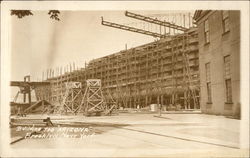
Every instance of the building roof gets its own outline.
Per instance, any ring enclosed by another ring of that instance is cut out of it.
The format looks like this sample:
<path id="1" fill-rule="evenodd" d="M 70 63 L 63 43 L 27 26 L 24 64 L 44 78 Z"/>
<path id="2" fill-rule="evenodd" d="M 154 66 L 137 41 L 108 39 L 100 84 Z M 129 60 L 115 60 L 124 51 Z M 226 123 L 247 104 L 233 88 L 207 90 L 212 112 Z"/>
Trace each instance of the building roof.
<path id="1" fill-rule="evenodd" d="M 194 14 L 194 15 L 193 19 L 197 22 L 203 18 L 201 17 L 203 17 L 208 14 L 211 10 L 196 10 Z"/>

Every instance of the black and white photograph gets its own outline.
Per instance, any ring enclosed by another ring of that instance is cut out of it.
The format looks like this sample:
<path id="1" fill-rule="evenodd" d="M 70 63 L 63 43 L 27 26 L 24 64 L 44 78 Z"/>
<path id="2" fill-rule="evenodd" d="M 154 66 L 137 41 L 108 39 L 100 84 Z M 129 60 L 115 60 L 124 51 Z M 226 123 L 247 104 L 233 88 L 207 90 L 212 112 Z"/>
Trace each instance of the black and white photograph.
<path id="1" fill-rule="evenodd" d="M 175 1 L 170 2 L 158 1 L 129 1 L 125 2 L 117 1 L 82 2 L 78 1 L 34 1 L 30 2 L 2 1 L 1 7 L 1 157 L 249 157 L 249 2 L 245 1 L 215 1 L 199 3 L 195 1 Z"/>

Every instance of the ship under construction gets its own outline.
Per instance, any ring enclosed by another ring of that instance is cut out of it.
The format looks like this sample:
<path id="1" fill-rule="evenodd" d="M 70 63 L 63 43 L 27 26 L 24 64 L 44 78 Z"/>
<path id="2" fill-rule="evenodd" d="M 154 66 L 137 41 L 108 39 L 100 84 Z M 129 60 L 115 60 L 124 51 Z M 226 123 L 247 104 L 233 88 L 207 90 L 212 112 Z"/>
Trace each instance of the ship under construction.
<path id="1" fill-rule="evenodd" d="M 82 113 L 88 114 L 92 112 L 110 114 L 114 109 L 125 108 L 146 108 L 153 104 L 160 105 L 162 109 L 168 110 L 174 107 L 187 110 L 200 108 L 199 97 L 200 96 L 199 65 L 198 32 L 195 26 L 186 28 L 186 27 L 163 21 L 126 11 L 125 15 L 129 17 L 158 25 L 162 27 L 180 31 L 181 32 L 176 34 L 156 33 L 106 21 L 102 19 L 102 25 L 152 36 L 158 38 L 154 42 L 128 49 L 112 54 L 92 60 L 79 69 L 75 69 L 75 65 L 72 65 L 69 72 L 62 73 L 62 69 L 56 69 L 58 75 L 54 75 L 53 71 L 47 71 L 47 78 L 38 83 L 32 83 L 29 78 L 21 84 L 12 82 L 12 86 L 19 86 L 22 94 L 30 96 L 30 91 L 34 90 L 37 101 L 36 103 L 31 103 L 30 99 L 27 107 L 22 111 L 29 112 L 39 109 L 41 113 L 53 113 L 64 114 L 71 113 L 75 114 Z"/>

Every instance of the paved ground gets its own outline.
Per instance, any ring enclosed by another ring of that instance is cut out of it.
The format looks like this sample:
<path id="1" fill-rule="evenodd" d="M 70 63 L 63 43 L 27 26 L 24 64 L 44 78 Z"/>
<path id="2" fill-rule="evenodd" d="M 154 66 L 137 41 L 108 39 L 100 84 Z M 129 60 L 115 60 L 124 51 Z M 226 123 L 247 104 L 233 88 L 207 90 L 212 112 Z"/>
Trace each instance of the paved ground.
<path id="1" fill-rule="evenodd" d="M 55 149 L 55 148 L 92 150 L 98 149 L 99 153 L 91 153 L 89 156 L 161 156 L 172 155 L 177 156 L 180 154 L 189 153 L 190 150 L 198 154 L 203 154 L 209 150 L 211 152 L 218 151 L 224 151 L 220 154 L 237 154 L 239 151 L 239 142 L 240 136 L 239 132 L 240 126 L 240 121 L 219 116 L 200 114 L 162 114 L 161 117 L 155 117 L 159 114 L 151 114 L 124 113 L 114 116 L 89 117 L 75 116 L 60 117 L 56 116 L 50 116 L 53 123 L 69 124 L 73 122 L 72 127 L 91 127 L 95 134 L 91 136 L 82 138 L 67 138 L 45 139 L 25 139 L 12 145 L 13 148 L 26 148 L 33 149 L 50 148 Z M 24 135 L 24 133 L 17 133 L 13 127 L 12 132 L 12 140 Z M 41 116 L 29 116 L 26 118 L 38 118 Z M 48 117 L 44 115 L 41 117 L 45 118 Z"/>

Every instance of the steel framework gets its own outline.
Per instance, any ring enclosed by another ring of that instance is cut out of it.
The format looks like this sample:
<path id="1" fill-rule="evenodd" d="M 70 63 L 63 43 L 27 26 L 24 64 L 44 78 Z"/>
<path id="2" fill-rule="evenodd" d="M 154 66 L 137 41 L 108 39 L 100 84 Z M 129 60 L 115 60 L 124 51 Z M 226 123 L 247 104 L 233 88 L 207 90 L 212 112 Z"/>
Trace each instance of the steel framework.
<path id="1" fill-rule="evenodd" d="M 149 17 L 148 17 L 141 15 L 126 11 L 125 14 L 125 16 L 140 20 L 151 23 L 167 27 L 178 30 L 183 31 L 187 31 L 188 29 L 184 27 L 174 24 L 168 23 L 170 22 L 160 21 L 160 20 Z"/>
<path id="2" fill-rule="evenodd" d="M 102 25 L 111 27 L 120 29 L 124 30 L 138 33 L 148 35 L 150 36 L 162 38 L 166 36 L 158 33 L 148 31 L 141 29 L 136 28 L 124 25 L 118 24 L 112 22 L 104 21 L 102 16 Z"/>

